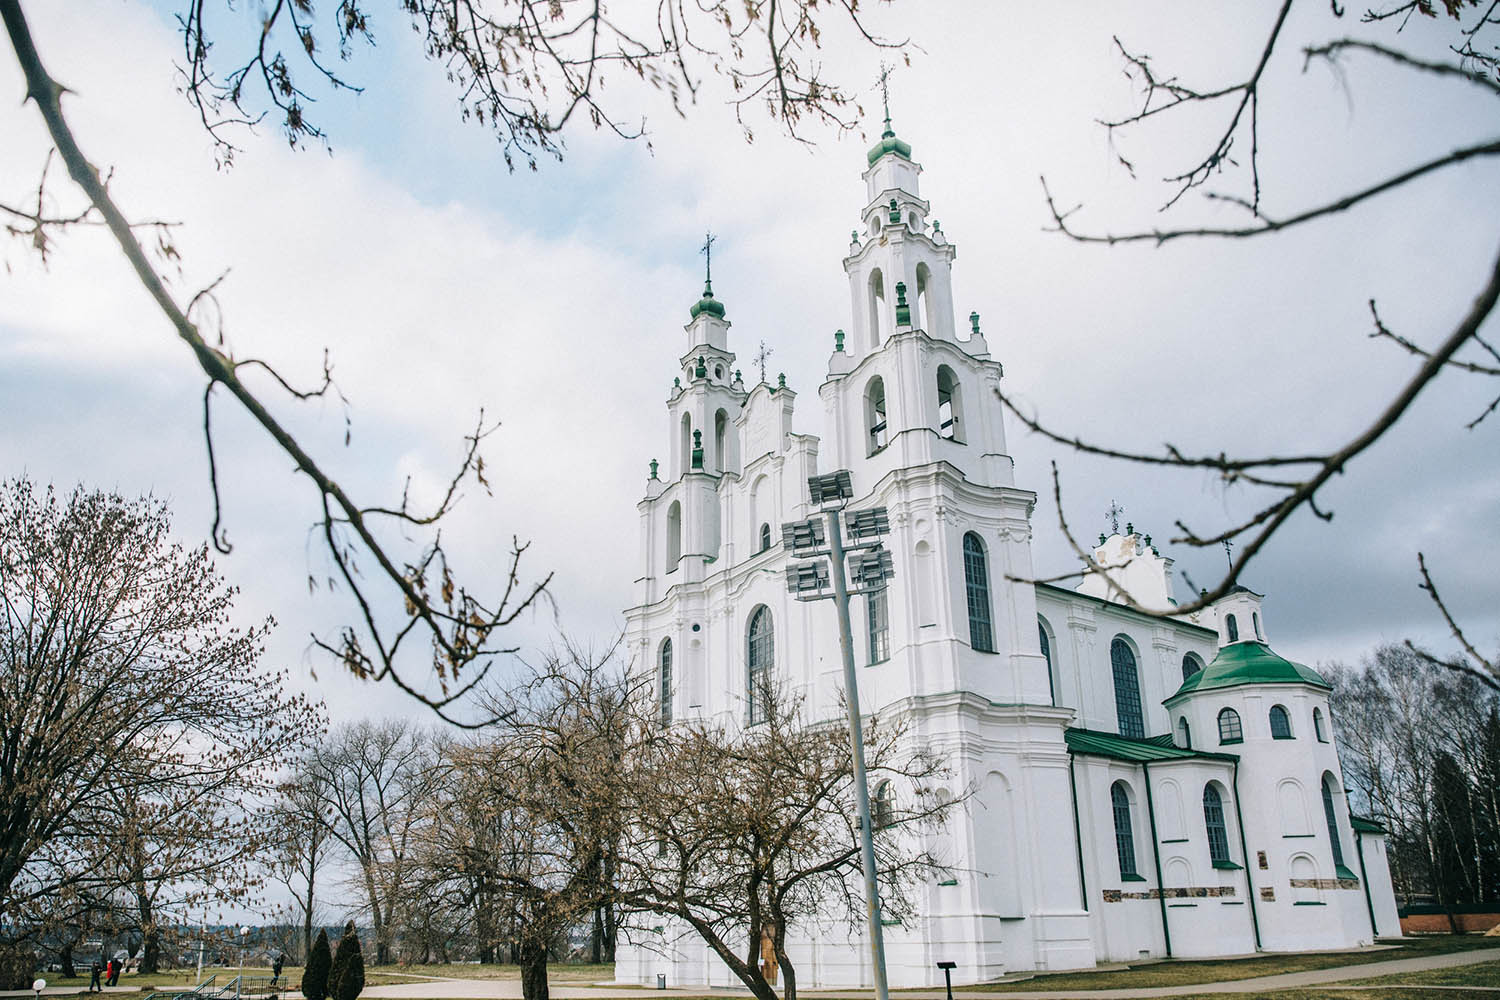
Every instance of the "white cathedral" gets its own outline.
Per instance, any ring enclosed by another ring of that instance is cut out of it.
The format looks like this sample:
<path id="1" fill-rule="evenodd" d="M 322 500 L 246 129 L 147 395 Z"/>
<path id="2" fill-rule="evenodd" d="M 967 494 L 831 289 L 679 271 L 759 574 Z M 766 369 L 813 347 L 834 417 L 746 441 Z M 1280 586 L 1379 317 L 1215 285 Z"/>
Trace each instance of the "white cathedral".
<path id="1" fill-rule="evenodd" d="M 916 917 L 883 928 L 892 987 L 941 984 L 937 961 L 954 961 L 954 980 L 971 984 L 1019 971 L 1075 969 L 1145 957 L 1195 957 L 1354 947 L 1400 933 L 1382 829 L 1348 811 L 1325 681 L 1313 670 L 1280 657 L 1269 648 L 1258 595 L 1242 587 L 1199 614 L 1158 619 L 1129 609 L 1104 577 L 1092 574 L 1076 589 L 1011 581 L 1032 578 L 1033 492 L 1017 486 L 995 391 L 1003 374 L 972 313 L 961 339 L 950 287 L 955 251 L 918 192 L 921 168 L 888 124 L 863 173 L 868 200 L 844 261 L 852 305 L 850 334 L 839 333 L 820 389 L 826 437 L 793 430 L 797 394 L 782 381 L 745 388 L 728 343 L 729 321 L 709 287 L 691 310 L 677 383 L 667 401 L 671 455 L 664 470 L 654 462 L 640 507 L 640 566 L 626 632 L 635 670 L 652 673 L 664 720 L 714 716 L 754 725 L 753 686 L 771 676 L 829 719 L 838 717 L 842 670 L 835 614 L 822 603 L 800 603 L 786 590 L 780 525 L 810 517 L 808 476 L 848 468 L 856 490 L 850 508 L 887 507 L 895 575 L 883 595 L 852 600 L 861 711 L 904 714 L 916 736 L 946 756 L 955 788 L 974 791 L 932 848 L 952 868 L 920 891 Z M 615 977 L 622 982 L 727 985 L 738 981 L 685 927 L 650 945 L 621 940 Z M 791 955 L 804 986 L 869 986 L 872 980 L 862 930 L 841 924 L 794 929 Z M 1172 599 L 1171 562 L 1131 528 L 1101 540 L 1094 557 L 1140 604 L 1165 608 Z"/>

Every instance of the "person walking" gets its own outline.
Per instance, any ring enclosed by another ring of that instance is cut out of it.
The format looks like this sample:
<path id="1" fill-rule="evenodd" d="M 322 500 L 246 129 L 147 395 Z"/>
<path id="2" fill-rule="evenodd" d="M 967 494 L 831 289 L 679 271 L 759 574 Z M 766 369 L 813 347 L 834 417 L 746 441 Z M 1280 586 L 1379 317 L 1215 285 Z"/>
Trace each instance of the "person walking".
<path id="1" fill-rule="evenodd" d="M 97 992 L 102 991 L 101 980 L 101 974 L 103 970 L 99 957 L 96 956 L 92 961 L 90 968 L 91 978 L 90 979 L 89 992 Z"/>
<path id="2" fill-rule="evenodd" d="M 285 957 L 284 953 L 279 952 L 275 958 L 272 965 L 273 976 L 270 983 L 273 987 L 277 985 L 284 965 Z"/>
<path id="3" fill-rule="evenodd" d="M 116 958 L 112 958 L 107 962 L 105 985 L 109 987 L 113 987 L 118 985 L 118 980 L 121 970 L 121 962 Z"/>

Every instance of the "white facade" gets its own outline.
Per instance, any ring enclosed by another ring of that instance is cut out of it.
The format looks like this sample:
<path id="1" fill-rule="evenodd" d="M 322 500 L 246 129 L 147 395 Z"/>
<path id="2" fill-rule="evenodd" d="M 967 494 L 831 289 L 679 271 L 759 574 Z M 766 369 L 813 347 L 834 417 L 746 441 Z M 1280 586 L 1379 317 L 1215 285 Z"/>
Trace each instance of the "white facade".
<path id="1" fill-rule="evenodd" d="M 891 986 L 940 984 L 936 961 L 956 961 L 955 981 L 977 982 L 1019 970 L 1077 968 L 1149 955 L 1197 956 L 1353 946 L 1399 932 L 1380 832 L 1354 832 L 1345 803 L 1324 684 L 1266 648 L 1258 594 L 1237 591 L 1194 620 L 1153 618 L 1128 609 L 1104 579 L 1089 577 L 1077 591 L 1009 581 L 1032 576 L 1032 491 L 1016 487 L 995 389 L 1003 375 L 972 315 L 961 337 L 950 288 L 955 248 L 928 218 L 909 148 L 887 131 L 864 175 L 868 203 L 845 260 L 853 316 L 819 388 L 826 434 L 820 439 L 791 429 L 797 394 L 783 385 L 745 388 L 730 353 L 725 309 L 708 291 L 694 307 L 668 409 L 668 461 L 650 477 L 640 505 L 641 549 L 626 637 L 636 670 L 653 674 L 668 720 L 704 717 L 749 724 L 749 671 L 762 666 L 822 718 L 840 713 L 841 663 L 833 608 L 794 600 L 786 591 L 780 525 L 812 516 L 805 480 L 819 471 L 850 469 L 857 494 L 851 508 L 888 507 L 895 572 L 882 615 L 860 597 L 852 605 L 862 712 L 904 712 L 915 736 L 948 756 L 953 788 L 974 793 L 934 846 L 952 868 L 924 890 L 915 920 L 885 928 Z M 616 978 L 646 984 L 729 984 L 734 978 L 689 931 L 652 927 L 652 946 L 622 940 Z M 862 930 L 836 925 L 800 929 L 791 954 L 803 986 L 869 985 Z M 1094 557 L 1140 601 L 1162 605 L 1171 598 L 1170 563 L 1130 529 L 1102 540 Z M 1240 740 L 1220 743 L 1219 717 L 1226 708 L 1238 713 Z M 1341 853 L 1336 866 L 1322 789 L 1327 781 Z M 751 657 L 751 622 L 774 638 Z M 1270 730 L 1275 705 L 1291 729 Z"/>

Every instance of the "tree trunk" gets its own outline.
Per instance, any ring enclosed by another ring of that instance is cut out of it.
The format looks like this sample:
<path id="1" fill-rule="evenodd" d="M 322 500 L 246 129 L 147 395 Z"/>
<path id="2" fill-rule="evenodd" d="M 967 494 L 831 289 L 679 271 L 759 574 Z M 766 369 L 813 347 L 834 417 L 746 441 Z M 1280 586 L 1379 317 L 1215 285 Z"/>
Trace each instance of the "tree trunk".
<path id="1" fill-rule="evenodd" d="M 137 970 L 141 973 L 152 974 L 159 972 L 160 932 L 154 921 L 152 898 L 138 885 L 137 892 L 137 901 L 139 924 L 143 938 L 140 963 Z"/>
<path id="2" fill-rule="evenodd" d="M 523 1000 L 549 1000 L 547 976 L 548 949 L 545 942 L 539 942 L 529 938 L 521 942 L 519 954 Z"/>
<path id="3" fill-rule="evenodd" d="M 65 943 L 60 950 L 60 956 L 61 976 L 69 978 L 77 976 L 73 958 L 73 943 Z"/>
<path id="4" fill-rule="evenodd" d="M 604 927 L 603 922 L 602 907 L 596 907 L 593 912 L 591 940 L 591 962 L 596 965 L 602 963 Z"/>

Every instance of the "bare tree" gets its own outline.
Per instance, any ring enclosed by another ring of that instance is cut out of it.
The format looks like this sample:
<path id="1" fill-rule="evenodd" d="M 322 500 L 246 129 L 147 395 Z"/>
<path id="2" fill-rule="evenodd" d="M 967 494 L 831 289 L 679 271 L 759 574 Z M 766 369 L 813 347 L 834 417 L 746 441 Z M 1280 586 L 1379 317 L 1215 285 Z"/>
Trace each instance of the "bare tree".
<path id="1" fill-rule="evenodd" d="M 1399 74 L 1420 75 L 1500 99 L 1500 4 L 1495 0 L 1403 0 L 1365 10 L 1362 38 L 1343 34 L 1344 8 L 1335 0 L 1327 6 L 1334 37 L 1294 39 L 1288 27 L 1294 0 L 1284 0 L 1266 13 L 1267 29 L 1245 61 L 1246 73 L 1196 85 L 1169 74 L 1143 52 L 1115 38 L 1128 77 L 1139 86 L 1140 100 L 1132 111 L 1103 122 L 1112 144 L 1168 118 L 1213 122 L 1201 154 L 1163 176 L 1164 210 L 1181 209 L 1195 193 L 1244 212 L 1242 224 L 1213 226 L 1187 224 L 1116 233 L 1095 231 L 1077 220 L 1078 207 L 1063 208 L 1043 179 L 1044 193 L 1056 232 L 1078 242 L 1111 246 L 1126 243 L 1160 244 L 1183 239 L 1259 239 L 1360 208 L 1372 200 L 1394 196 L 1415 182 L 1461 164 L 1500 157 L 1500 140 L 1490 119 L 1474 119 L 1471 141 L 1410 165 L 1383 179 L 1316 204 L 1273 211 L 1265 194 L 1260 154 L 1261 91 L 1268 70 L 1278 59 L 1339 65 L 1343 60 L 1375 60 Z M 1000 401 L 1029 429 L 1078 452 L 1158 467 L 1210 473 L 1225 486 L 1247 486 L 1264 500 L 1250 516 L 1205 531 L 1178 520 L 1176 543 L 1208 548 L 1229 541 L 1238 546 L 1226 573 L 1181 607 L 1143 608 L 1075 536 L 1064 513 L 1062 479 L 1054 462 L 1053 490 L 1063 531 L 1088 572 L 1103 574 L 1132 606 L 1160 615 L 1191 614 L 1227 594 L 1287 520 L 1304 507 L 1326 522 L 1333 514 L 1320 503 L 1320 492 L 1403 419 L 1424 389 L 1445 373 L 1495 381 L 1495 396 L 1464 428 L 1472 432 L 1500 407 L 1500 352 L 1485 326 L 1500 298 L 1500 260 L 1497 256 L 1461 319 L 1452 328 L 1425 335 L 1390 329 L 1370 298 L 1371 337 L 1395 346 L 1415 364 L 1409 376 L 1351 438 L 1325 451 L 1303 453 L 1197 454 L 1168 443 L 1159 455 L 1119 448 L 1052 427 L 1000 392 Z M 1448 611 L 1421 552 L 1415 554 L 1420 581 L 1469 661 L 1441 660 L 1417 649 L 1433 663 L 1457 664 L 1492 686 L 1500 686 L 1500 661 L 1480 653 Z M 1387 44 L 1414 20 L 1431 29 L 1402 49 Z M 1134 177 L 1136 164 L 1117 153 L 1119 163 Z M 1490 217 L 1482 213 L 1471 217 L 1493 231 Z M 1225 180 L 1234 185 L 1227 191 L 1208 185 Z"/>
<path id="2" fill-rule="evenodd" d="M 786 946 L 791 932 L 831 914 L 857 927 L 866 913 L 848 731 L 841 724 L 807 719 L 798 699 L 770 689 L 765 693 L 766 721 L 744 728 L 703 721 L 677 724 L 636 748 L 628 838 L 621 860 L 622 898 L 630 908 L 679 919 L 701 938 L 759 1000 L 776 1000 L 778 978 L 784 1000 L 796 1000 L 797 974 Z M 877 863 L 883 908 L 895 917 L 911 911 L 910 889 L 941 864 L 926 850 L 927 836 L 936 831 L 958 800 L 939 801 L 932 787 L 947 773 L 944 762 L 915 743 L 897 715 L 866 719 L 866 764 L 872 786 L 891 788 L 874 815 Z M 648 944 L 652 935 L 636 927 L 636 940 Z"/>
<path id="3" fill-rule="evenodd" d="M 301 927 L 293 951 L 302 962 L 310 952 L 323 888 L 320 877 L 327 870 L 333 843 L 325 811 L 328 800 L 325 775 L 305 758 L 298 762 L 291 775 L 278 787 L 278 799 L 268 818 L 273 830 L 270 867 L 271 878 L 287 889 L 292 898 L 292 915 Z"/>
<path id="4" fill-rule="evenodd" d="M 362 721 L 335 729 L 327 743 L 312 754 L 306 766 L 314 779 L 309 787 L 322 796 L 321 813 L 331 837 L 347 851 L 357 870 L 356 876 L 375 933 L 375 965 L 391 964 L 396 930 L 410 887 L 408 879 L 413 870 L 413 854 L 427 801 L 434 795 L 440 779 L 438 737 L 431 731 L 403 718 L 378 722 Z"/>
<path id="5" fill-rule="evenodd" d="M 155 961 L 160 922 L 205 898 L 236 898 L 250 882 L 248 872 L 220 867 L 254 840 L 242 817 L 268 794 L 276 772 L 322 724 L 305 698 L 284 691 L 285 675 L 259 666 L 268 623 L 241 629 L 230 618 L 235 590 L 216 573 L 206 546 L 190 550 L 170 542 L 168 514 L 163 503 L 77 489 L 65 499 L 21 479 L 0 485 L 0 895 L 7 925 L 45 925 L 47 914 L 85 913 L 122 891 L 145 940 L 147 963 Z"/>
<path id="6" fill-rule="evenodd" d="M 212 542 L 221 553 L 231 551 L 222 523 L 211 406 L 216 388 L 227 392 L 315 487 L 314 518 L 333 568 L 328 581 L 351 594 L 357 624 L 314 642 L 359 677 L 389 680 L 457 725 L 483 724 L 455 716 L 455 704 L 482 680 L 497 655 L 516 651 L 505 642 L 506 626 L 543 596 L 550 574 L 528 582 L 519 574 L 524 545 L 516 541 L 509 569 L 496 593 L 469 587 L 454 578 L 437 527 L 469 483 L 488 489 L 480 445 L 492 427 L 480 413 L 444 495 L 432 509 L 357 499 L 344 489 L 273 411 L 274 404 L 339 396 L 327 359 L 319 379 L 302 388 L 265 359 L 241 355 L 203 331 L 198 308 L 214 296 L 211 286 L 185 299 L 166 284 L 140 234 L 153 233 L 159 258 L 175 257 L 169 231 L 158 222 L 133 222 L 108 191 L 108 181 L 86 156 L 62 109 L 66 88 L 52 78 L 35 45 L 19 0 L 0 0 L 0 14 L 26 80 L 28 99 L 35 102 L 58 154 L 84 198 L 77 210 L 49 214 L 44 169 L 34 206 L 0 204 L 8 231 L 46 253 L 50 232 L 69 225 L 105 225 L 171 329 L 193 355 L 205 378 L 202 417 L 214 502 Z M 757 106 L 793 135 L 809 119 L 838 130 L 853 127 L 849 93 L 822 76 L 816 54 L 830 19 L 846 25 L 866 43 L 888 45 L 867 31 L 856 0 L 821 6 L 814 0 L 660 0 L 640 11 L 616 11 L 595 0 L 407 0 L 400 13 L 458 90 L 462 116 L 494 131 L 508 165 L 518 157 L 534 170 L 539 155 L 561 156 L 563 131 L 576 115 L 626 138 L 642 134 L 641 127 L 618 124 L 602 101 L 604 76 L 613 69 L 667 91 L 678 110 L 696 94 L 703 73 L 723 74 L 733 86 L 735 112 L 751 138 L 745 110 Z M 335 66 L 374 40 L 374 18 L 360 0 L 342 0 L 318 13 L 310 0 L 267 4 L 259 34 L 244 51 L 214 34 L 213 17 L 220 7 L 205 0 L 183 0 L 184 90 L 227 162 L 238 136 L 272 110 L 291 144 L 327 137 L 309 114 L 313 88 L 356 89 Z M 403 648 L 430 650 L 425 671 L 403 668 Z M 406 616 L 393 626 L 390 604 L 404 605 Z M 413 540 L 404 550 L 388 539 L 391 534 Z M 435 697 L 424 692 L 433 677 L 442 691 Z"/>

